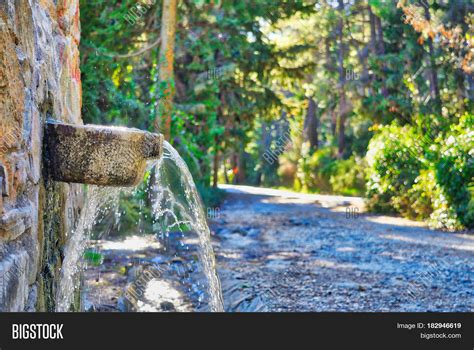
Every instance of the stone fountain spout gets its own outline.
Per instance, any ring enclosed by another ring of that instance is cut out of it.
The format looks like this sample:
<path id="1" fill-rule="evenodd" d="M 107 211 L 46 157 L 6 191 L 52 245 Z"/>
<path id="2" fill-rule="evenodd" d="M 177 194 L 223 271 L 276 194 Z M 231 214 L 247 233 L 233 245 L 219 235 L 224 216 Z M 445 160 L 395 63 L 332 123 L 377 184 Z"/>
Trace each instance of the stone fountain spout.
<path id="1" fill-rule="evenodd" d="M 91 125 L 73 125 L 50 120 L 45 125 L 45 158 L 46 170 L 53 180 L 62 182 L 75 183 L 81 183 L 108 186 L 136 186 L 143 178 L 146 167 L 147 160 L 161 158 L 163 150 L 163 138 L 161 134 L 152 133 L 132 128 Z"/>

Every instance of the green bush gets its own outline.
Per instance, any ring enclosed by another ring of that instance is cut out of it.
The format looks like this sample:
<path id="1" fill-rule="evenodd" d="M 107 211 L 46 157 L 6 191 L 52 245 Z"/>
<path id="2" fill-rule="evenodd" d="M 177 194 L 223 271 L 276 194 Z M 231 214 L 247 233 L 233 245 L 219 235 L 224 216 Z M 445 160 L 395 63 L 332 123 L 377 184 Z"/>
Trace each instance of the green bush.
<path id="1" fill-rule="evenodd" d="M 368 165 L 367 182 L 367 186 L 368 208 L 378 212 L 398 212 L 407 216 L 412 216 L 411 202 L 408 191 L 411 189 L 420 173 L 423 161 L 421 158 L 422 152 L 422 147 L 415 141 L 419 138 L 416 134 L 415 129 L 407 125 L 402 127 L 396 125 L 380 126 L 378 132 L 372 139 L 369 144 L 366 159 Z"/>
<path id="2" fill-rule="evenodd" d="M 363 160 L 357 159 L 353 156 L 346 160 L 335 160 L 330 168 L 330 173 L 331 173 L 329 181 L 331 185 L 333 193 L 352 196 L 364 195 L 365 189 L 365 181 L 364 164 Z"/>
<path id="3" fill-rule="evenodd" d="M 450 230 L 457 230 L 474 227 L 474 215 L 473 191 L 474 167 L 473 161 L 474 149 L 474 134 L 471 115 L 464 115 L 459 119 L 459 123 L 435 138 L 427 137 L 413 127 L 393 125 L 379 127 L 376 134 L 369 144 L 366 160 L 368 165 L 367 178 L 367 193 L 369 209 L 380 212 L 396 212 L 406 217 L 416 219 L 427 219 L 431 227 Z"/>
<path id="4" fill-rule="evenodd" d="M 218 188 L 209 187 L 201 185 L 197 185 L 197 188 L 202 200 L 203 204 L 206 208 L 218 208 L 224 199 L 225 195 L 225 191 L 222 190 Z"/>
<path id="5" fill-rule="evenodd" d="M 402 214 L 409 218 L 419 220 L 424 220 L 429 219 L 433 211 L 433 200 L 437 197 L 438 189 L 436 182 L 434 170 L 430 169 L 428 170 L 424 169 L 420 171 L 420 175 L 416 178 L 412 187 L 408 191 L 407 196 L 404 196 L 407 202 L 406 209 Z"/>
<path id="6" fill-rule="evenodd" d="M 334 155 L 336 150 L 327 146 L 316 151 L 309 157 L 302 157 L 299 165 L 298 180 L 302 185 L 302 189 L 306 191 L 313 192 L 333 193 L 345 195 L 363 195 L 365 191 L 364 165 L 362 160 L 353 156 L 348 159 L 336 159 Z"/>
<path id="7" fill-rule="evenodd" d="M 473 159 L 474 153 L 474 133 L 472 121 L 472 116 L 466 114 L 460 120 L 458 125 L 452 126 L 445 140 L 441 141 L 439 147 L 439 158 L 435 165 L 436 180 L 439 187 L 434 203 L 434 211 L 431 216 L 430 221 L 433 226 L 451 229 L 461 229 L 464 227 L 472 228 L 474 225 L 474 208 L 473 195 L 474 163 Z"/>
<path id="8" fill-rule="evenodd" d="M 326 147 L 328 148 L 323 148 L 316 151 L 309 157 L 302 157 L 298 165 L 298 171 L 297 175 L 298 179 L 301 184 L 304 191 L 330 193 L 332 189 L 330 181 L 331 170 L 334 160 L 332 154 L 334 153 L 332 148 Z"/>

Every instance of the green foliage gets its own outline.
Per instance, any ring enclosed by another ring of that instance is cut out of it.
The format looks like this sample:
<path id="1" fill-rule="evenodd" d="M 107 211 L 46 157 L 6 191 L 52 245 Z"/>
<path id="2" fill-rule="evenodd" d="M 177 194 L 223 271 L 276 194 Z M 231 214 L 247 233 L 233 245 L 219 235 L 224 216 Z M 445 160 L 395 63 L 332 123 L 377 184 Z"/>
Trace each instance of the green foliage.
<path id="1" fill-rule="evenodd" d="M 439 149 L 439 158 L 435 165 L 436 180 L 439 185 L 439 190 L 434 203 L 434 211 L 431 217 L 431 222 L 433 226 L 440 227 L 445 227 L 451 229 L 459 229 L 463 227 L 474 228 L 474 207 L 473 194 L 474 166 L 474 130 L 472 122 L 473 116 L 466 113 L 461 119 L 459 124 L 452 126 L 445 139 L 440 142 Z"/>
<path id="2" fill-rule="evenodd" d="M 301 171 L 298 175 L 302 188 L 307 191 L 313 191 L 325 193 L 331 192 L 331 184 L 329 180 L 331 175 L 334 161 L 333 155 L 335 151 L 328 147 L 316 151 L 308 158 L 305 157 L 300 160 L 301 165 L 300 167 Z"/>
<path id="3" fill-rule="evenodd" d="M 198 186 L 198 190 L 201 196 L 203 203 L 206 208 L 214 208 L 214 209 L 219 207 L 223 201 L 225 197 L 225 191 L 216 188 L 204 186 L 200 185 L 202 186 Z"/>
<path id="4" fill-rule="evenodd" d="M 433 212 L 434 199 L 439 197 L 439 190 L 438 190 L 434 171 L 431 169 L 422 169 L 414 182 L 413 186 L 408 190 L 407 195 L 403 198 L 405 200 L 406 204 L 402 213 L 409 218 L 423 220 L 429 219 Z M 401 201 L 402 199 L 398 199 L 396 200 Z"/>
<path id="5" fill-rule="evenodd" d="M 207 206 L 217 207 L 222 195 L 209 187 L 214 176 L 221 181 L 266 186 L 284 186 L 303 191 L 360 195 L 367 193 L 369 208 L 384 212 L 395 212 L 411 218 L 429 220 L 433 226 L 452 229 L 472 226 L 473 216 L 472 183 L 472 121 L 465 113 L 474 107 L 472 74 L 465 74 L 453 60 L 455 54 L 441 47 L 438 40 L 420 39 L 420 33 L 404 22 L 402 10 L 385 1 L 344 1 L 342 11 L 334 1 L 309 2 L 301 0 L 237 0 L 221 1 L 195 0 L 179 2 L 173 85 L 175 90 L 170 141 L 187 163 Z M 125 19 L 137 1 L 81 1 L 81 65 L 83 89 L 83 120 L 89 123 L 124 125 L 153 131 L 156 109 L 167 88 L 157 75 L 159 45 L 133 56 L 159 39 L 162 1 L 156 1 L 132 24 Z M 466 39 L 474 21 L 468 7 L 459 1 L 430 2 L 430 16 L 448 28 L 459 27 Z M 124 229 L 136 231 L 137 221 L 145 232 L 148 228 L 141 218 L 147 216 L 145 195 L 139 191 L 120 204 Z M 315 122 L 318 145 L 309 151 L 307 131 L 309 99 L 316 103 Z M 291 141 L 271 164 L 263 158 L 264 151 L 274 148 L 289 127 L 292 131 L 287 136 Z M 342 139 L 339 135 L 342 101 L 348 102 Z M 337 154 L 338 143 L 346 143 L 341 154 Z M 214 160 L 219 162 L 214 175 Z M 362 180 L 367 170 L 366 187 Z"/>
<path id="6" fill-rule="evenodd" d="M 104 258 L 102 254 L 98 252 L 91 250 L 86 250 L 84 253 L 84 259 L 90 264 L 94 266 L 98 266 L 102 264 Z"/>
<path id="7" fill-rule="evenodd" d="M 307 162 L 305 157 L 301 159 L 301 170 L 299 174 L 299 180 L 302 185 L 302 189 L 311 192 L 336 193 L 344 195 L 356 196 L 363 195 L 365 190 L 365 176 L 363 159 L 357 158 L 353 156 L 348 159 L 336 159 L 334 155 L 336 151 L 329 147 L 318 150 L 312 154 Z"/>
<path id="8" fill-rule="evenodd" d="M 80 0 L 81 12 L 81 67 L 83 90 L 83 118 L 86 123 L 108 124 L 133 126 L 145 129 L 150 128 L 149 119 L 150 109 L 148 92 L 149 86 L 149 79 L 143 76 L 143 72 L 135 68 L 145 62 L 144 57 L 136 57 L 128 59 L 120 59 L 117 55 L 137 51 L 135 39 L 143 35 L 150 37 L 145 26 L 147 18 L 154 16 L 159 8 L 156 3 L 143 17 L 133 25 L 126 21 L 126 16 L 137 3 L 133 0 L 122 1 L 118 4 L 110 1 L 86 1 Z"/>
<path id="9" fill-rule="evenodd" d="M 332 188 L 332 192 L 344 195 L 355 196 L 360 196 L 364 194 L 365 190 L 365 171 L 364 160 L 353 156 L 346 160 L 335 160 L 331 169 L 331 174 L 329 182 L 330 182 Z"/>
<path id="10" fill-rule="evenodd" d="M 370 141 L 366 158 L 368 163 L 367 189 L 368 203 L 368 207 L 374 210 L 385 212 L 397 211 L 403 213 L 409 213 L 410 207 L 410 202 L 407 197 L 407 192 L 413 185 L 419 173 L 422 166 L 422 161 L 420 157 L 422 154 L 422 148 L 415 142 L 418 138 L 415 129 L 407 125 L 401 127 L 395 124 L 380 127 L 377 134 Z"/>
<path id="11" fill-rule="evenodd" d="M 472 182 L 474 178 L 473 153 L 474 132 L 472 126 L 472 115 L 465 114 L 456 125 L 451 126 L 450 130 L 433 139 L 421 134 L 414 128 L 407 125 L 401 127 L 396 124 L 380 127 L 377 134 L 370 142 L 367 156 L 368 166 L 368 177 L 367 192 L 369 208 L 379 211 L 394 211 L 411 218 L 420 219 L 428 219 L 432 227 L 454 230 L 473 227 L 474 220 L 472 189 Z"/>

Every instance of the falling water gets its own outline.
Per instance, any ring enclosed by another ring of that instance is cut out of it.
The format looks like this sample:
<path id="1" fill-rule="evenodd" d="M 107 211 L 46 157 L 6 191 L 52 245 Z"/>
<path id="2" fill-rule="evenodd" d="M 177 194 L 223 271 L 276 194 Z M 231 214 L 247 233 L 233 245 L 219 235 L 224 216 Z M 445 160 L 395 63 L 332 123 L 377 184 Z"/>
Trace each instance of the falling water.
<path id="1" fill-rule="evenodd" d="M 81 271 L 80 261 L 83 253 L 88 241 L 90 232 L 93 226 L 96 222 L 99 214 L 104 205 L 108 203 L 117 203 L 120 192 L 120 188 L 114 188 L 94 186 L 89 186 L 86 198 L 86 204 L 81 212 L 77 225 L 67 239 L 65 250 L 65 257 L 61 269 L 61 274 L 57 291 L 57 295 L 56 312 L 65 312 L 69 311 L 73 300 L 74 292 L 77 286 L 74 284 L 76 274 Z"/>
<path id="2" fill-rule="evenodd" d="M 198 252 L 208 284 L 208 291 L 210 299 L 210 305 L 211 311 L 220 312 L 224 311 L 222 293 L 219 279 L 217 273 L 214 253 L 212 248 L 210 232 L 206 219 L 201 201 L 191 174 L 186 164 L 175 149 L 165 140 L 163 157 L 151 165 L 156 167 L 156 172 L 154 181 L 151 185 L 152 193 L 156 196 L 152 198 L 153 208 L 153 212 L 156 222 L 161 223 L 161 228 L 166 236 L 172 230 L 178 230 L 182 231 L 184 227 L 188 227 L 195 231 L 199 239 L 199 248 Z M 176 191 L 174 187 L 176 184 L 183 191 Z M 170 163 L 176 167 L 176 169 L 170 169 Z M 184 192 L 184 196 L 180 197 L 180 192 Z"/>
<path id="3" fill-rule="evenodd" d="M 224 308 L 221 288 L 216 269 L 215 257 L 212 248 L 210 232 L 206 219 L 201 201 L 191 174 L 186 164 L 173 147 L 165 141 L 163 157 L 148 164 L 148 168 L 155 171 L 155 175 L 148 189 L 151 198 L 155 227 L 154 231 L 166 237 L 172 231 L 182 231 L 189 228 L 196 233 L 199 239 L 198 254 L 207 283 L 210 310 L 214 312 L 222 312 Z M 65 259 L 62 266 L 60 279 L 57 294 L 57 302 L 56 311 L 64 312 L 69 310 L 73 300 L 74 292 L 78 286 L 74 284 L 77 280 L 76 275 L 82 268 L 80 262 L 84 251 L 89 241 L 91 230 L 100 220 L 100 214 L 110 210 L 110 206 L 117 206 L 121 192 L 131 192 L 126 188 L 115 188 L 95 186 L 89 186 L 85 205 L 75 228 L 68 238 L 65 249 Z"/>

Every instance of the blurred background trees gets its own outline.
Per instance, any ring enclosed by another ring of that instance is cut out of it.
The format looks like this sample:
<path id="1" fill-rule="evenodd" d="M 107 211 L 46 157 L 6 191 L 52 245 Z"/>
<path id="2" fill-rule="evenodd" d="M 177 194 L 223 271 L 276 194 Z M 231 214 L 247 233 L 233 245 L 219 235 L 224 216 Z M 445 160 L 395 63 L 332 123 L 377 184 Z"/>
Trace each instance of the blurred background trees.
<path id="1" fill-rule="evenodd" d="M 220 195 L 214 187 L 219 183 L 228 183 L 290 188 L 301 191 L 367 196 L 369 209 L 430 221 L 433 226 L 448 229 L 460 229 L 474 225 L 473 178 L 473 103 L 474 7 L 468 0 L 362 0 L 358 1 L 340 0 L 178 0 L 172 79 L 163 76 L 162 38 L 162 0 L 81 1 L 82 36 L 81 53 L 84 98 L 83 113 L 85 122 L 124 125 L 152 130 L 160 110 L 172 91 L 169 138 L 186 161 L 199 185 L 204 201 L 211 206 L 217 205 Z"/>

